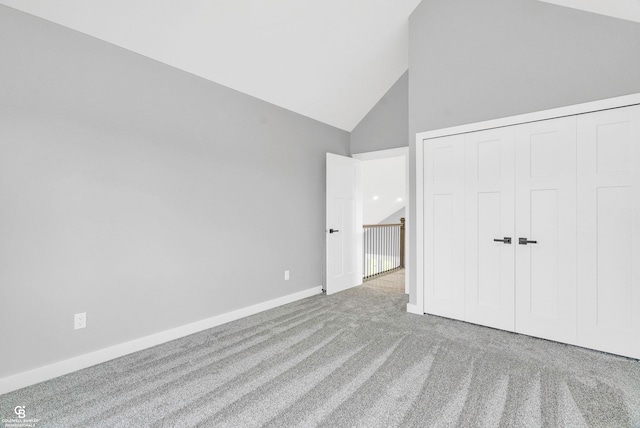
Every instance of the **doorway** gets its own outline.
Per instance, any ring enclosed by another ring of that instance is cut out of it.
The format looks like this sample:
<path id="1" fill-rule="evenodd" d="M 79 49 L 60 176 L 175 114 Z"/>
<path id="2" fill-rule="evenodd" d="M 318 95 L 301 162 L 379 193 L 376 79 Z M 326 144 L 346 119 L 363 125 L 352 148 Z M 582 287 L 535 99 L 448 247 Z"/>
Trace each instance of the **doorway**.
<path id="1" fill-rule="evenodd" d="M 364 225 L 400 224 L 400 218 L 404 218 L 405 235 L 410 233 L 408 228 L 409 200 L 408 178 L 409 170 L 409 147 L 356 154 L 351 155 L 362 162 L 363 221 Z M 409 260 L 407 239 L 404 239 L 404 288 L 405 294 L 409 294 Z M 363 263 L 378 263 L 377 261 L 369 259 L 365 250 Z"/>

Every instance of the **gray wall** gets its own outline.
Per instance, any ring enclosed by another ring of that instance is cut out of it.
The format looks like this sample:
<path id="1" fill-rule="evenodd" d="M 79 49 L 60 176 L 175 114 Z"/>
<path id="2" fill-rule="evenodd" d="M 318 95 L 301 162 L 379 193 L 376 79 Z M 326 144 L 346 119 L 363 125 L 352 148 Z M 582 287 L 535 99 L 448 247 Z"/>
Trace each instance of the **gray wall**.
<path id="1" fill-rule="evenodd" d="M 0 303 L 0 378 L 319 285 L 323 281 L 325 151 L 348 155 L 349 134 L 65 28 L 0 6 Z M 88 329 L 73 331 L 73 313 L 87 311 Z M 283 270 L 291 270 L 291 281 L 283 281 Z"/>
<path id="2" fill-rule="evenodd" d="M 532 0 L 424 0 L 410 17 L 409 80 L 409 136 L 418 132 L 514 115 L 633 93 L 640 92 L 640 24 L 579 11 Z M 411 200 L 415 200 L 415 142 L 411 136 L 410 154 L 411 158 L 410 185 Z M 415 240 L 411 238 L 411 266 L 415 266 Z M 410 220 L 415 219 L 415 205 L 411 206 Z M 411 285 L 412 301 L 415 296 L 415 279 Z"/>
<path id="3" fill-rule="evenodd" d="M 352 154 L 404 147 L 408 146 L 408 72 L 405 72 L 351 132 L 350 142 Z"/>

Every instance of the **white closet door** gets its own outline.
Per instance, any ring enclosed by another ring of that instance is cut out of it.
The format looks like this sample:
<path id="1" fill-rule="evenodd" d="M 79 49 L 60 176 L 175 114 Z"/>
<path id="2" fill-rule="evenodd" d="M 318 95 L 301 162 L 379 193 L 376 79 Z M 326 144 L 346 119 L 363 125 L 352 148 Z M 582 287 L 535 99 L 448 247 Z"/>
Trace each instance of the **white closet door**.
<path id="1" fill-rule="evenodd" d="M 582 115 L 578 119 L 578 339 L 580 345 L 628 356 L 640 359 L 640 105 Z"/>
<path id="2" fill-rule="evenodd" d="M 568 117 L 520 125 L 516 127 L 516 217 L 515 251 L 516 255 L 516 332 L 575 344 L 576 330 L 576 117 Z M 520 238 L 530 242 L 525 245 L 518 244 Z"/>
<path id="3" fill-rule="evenodd" d="M 465 320 L 470 322 L 511 331 L 515 329 L 514 274 L 514 142 L 514 127 L 508 127 L 467 134 L 465 142 L 465 243 Z"/>
<path id="4" fill-rule="evenodd" d="M 424 234 L 425 238 L 424 249 L 425 258 L 424 263 L 424 309 L 426 313 L 458 319 L 463 319 L 464 313 L 464 154 L 464 136 L 455 135 L 425 141 L 424 160 Z"/>

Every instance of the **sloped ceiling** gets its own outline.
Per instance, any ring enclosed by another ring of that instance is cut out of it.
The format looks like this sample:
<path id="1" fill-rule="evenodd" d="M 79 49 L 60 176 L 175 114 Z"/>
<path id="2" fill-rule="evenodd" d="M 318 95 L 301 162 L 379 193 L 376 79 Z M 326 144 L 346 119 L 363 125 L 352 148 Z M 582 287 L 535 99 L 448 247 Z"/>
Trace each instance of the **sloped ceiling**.
<path id="1" fill-rule="evenodd" d="M 80 0 L 0 0 L 0 3 L 76 30 L 339 128 L 351 131 L 408 67 L 408 18 L 420 0 L 124 0 L 92 1 Z"/>
<path id="2" fill-rule="evenodd" d="M 640 0 L 539 0 L 549 3 L 572 8 L 622 19 L 640 22 Z"/>
<path id="3" fill-rule="evenodd" d="M 0 0 L 0 3 L 76 30 L 339 128 L 351 131 L 375 104 L 408 68 L 408 17 L 421 0 L 107 0 L 99 1 L 77 0 Z M 540 0 L 550 3 L 640 22 L 640 0 Z"/>

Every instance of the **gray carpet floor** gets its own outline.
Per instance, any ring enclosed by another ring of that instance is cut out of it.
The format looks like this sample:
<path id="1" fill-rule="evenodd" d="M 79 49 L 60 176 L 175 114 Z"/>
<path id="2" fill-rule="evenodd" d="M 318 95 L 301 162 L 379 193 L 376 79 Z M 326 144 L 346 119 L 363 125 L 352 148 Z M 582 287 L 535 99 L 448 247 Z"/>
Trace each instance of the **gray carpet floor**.
<path id="1" fill-rule="evenodd" d="M 402 271 L 369 282 L 360 287 L 330 296 L 315 296 L 30 387 L 0 397 L 0 419 L 12 416 L 15 405 L 27 405 L 29 418 L 41 419 L 36 427 L 290 427 L 574 427 L 640 427 L 640 362 L 634 360 L 431 316 L 418 316 L 405 313 L 407 298 L 403 293 Z"/>

